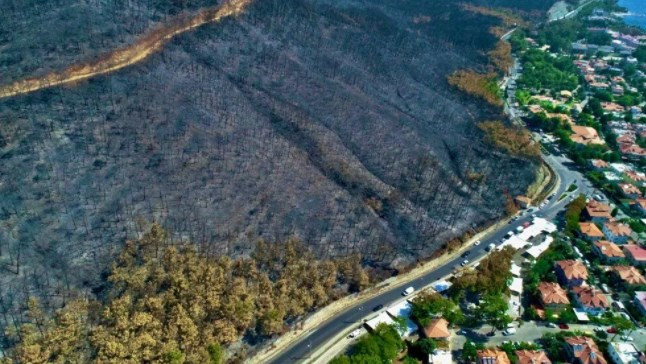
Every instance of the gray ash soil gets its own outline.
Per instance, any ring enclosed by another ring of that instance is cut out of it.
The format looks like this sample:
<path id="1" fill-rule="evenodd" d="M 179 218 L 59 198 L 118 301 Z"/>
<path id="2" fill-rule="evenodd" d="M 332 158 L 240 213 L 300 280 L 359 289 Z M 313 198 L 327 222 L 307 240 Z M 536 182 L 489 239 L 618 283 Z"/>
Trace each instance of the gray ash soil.
<path id="1" fill-rule="evenodd" d="M 393 269 L 429 256 L 449 239 L 501 217 L 504 211 L 503 193 L 522 194 L 535 177 L 536 164 L 492 149 L 475 123 L 503 117 L 500 111 L 451 89 L 446 80 L 447 75 L 460 68 L 486 69 L 486 53 L 498 40 L 486 30 L 498 20 L 462 11 L 456 2 L 441 0 L 328 1 L 322 0 L 265 0 L 254 3 L 243 15 L 181 35 L 145 62 L 118 72 L 79 83 L 0 100 L 0 233 L 2 292 L 7 303 L 32 293 L 56 299 L 73 287 L 95 287 L 124 240 L 138 235 L 144 222 L 159 221 L 179 239 L 192 240 L 209 254 L 245 255 L 258 239 L 279 240 L 297 236 L 322 257 L 361 252 L 366 264 Z M 70 7 L 81 6 L 95 23 L 88 25 L 94 32 L 70 29 L 76 18 L 56 18 L 53 5 L 38 5 L 35 0 L 31 6 L 2 9 L 0 35 L 2 82 L 60 68 L 132 40 L 132 35 L 163 16 L 152 16 L 151 2 L 131 1 L 128 9 L 114 9 L 115 19 L 128 16 L 127 20 L 110 22 L 105 2 L 58 1 L 59 12 L 73 12 Z M 49 37 L 65 39 L 50 50 L 38 36 L 43 29 L 23 24 L 22 40 L 16 43 L 5 20 L 29 22 L 28 12 L 38 8 L 48 15 Z M 468 179 L 468 173 L 484 174 L 482 183 Z M 164 15 L 178 11 L 172 7 L 154 11 Z"/>

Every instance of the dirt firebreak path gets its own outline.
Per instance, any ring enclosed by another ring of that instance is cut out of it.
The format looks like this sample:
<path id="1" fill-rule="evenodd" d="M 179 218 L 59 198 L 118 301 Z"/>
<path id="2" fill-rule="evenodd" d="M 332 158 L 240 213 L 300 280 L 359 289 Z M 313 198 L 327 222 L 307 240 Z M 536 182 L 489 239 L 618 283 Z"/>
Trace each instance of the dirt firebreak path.
<path id="1" fill-rule="evenodd" d="M 216 8 L 202 10 L 197 14 L 189 17 L 180 16 L 167 24 L 151 30 L 145 34 L 133 44 L 103 55 L 99 60 L 77 64 L 58 72 L 54 72 L 39 78 L 30 78 L 18 81 L 5 86 L 0 86 L 0 98 L 10 97 L 35 91 L 46 88 L 86 79 L 118 70 L 135 64 L 142 61 L 155 52 L 162 48 L 169 40 L 178 35 L 205 24 L 219 21 L 225 18 L 238 15 L 243 12 L 253 0 L 227 0 Z"/>

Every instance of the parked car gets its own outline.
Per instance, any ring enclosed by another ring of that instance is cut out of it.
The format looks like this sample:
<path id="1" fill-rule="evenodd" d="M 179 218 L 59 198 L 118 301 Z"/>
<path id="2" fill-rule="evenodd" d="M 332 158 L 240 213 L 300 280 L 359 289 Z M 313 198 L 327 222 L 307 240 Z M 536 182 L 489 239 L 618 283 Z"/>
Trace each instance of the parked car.
<path id="1" fill-rule="evenodd" d="M 614 302 L 613 300 L 612 306 L 618 311 L 622 311 L 626 310 L 626 308 L 624 304 L 620 301 L 616 300 Z"/>
<path id="2" fill-rule="evenodd" d="M 373 308 L 374 313 L 375 312 L 380 310 L 384 308 L 384 305 L 383 304 L 379 304 Z"/>
<path id="3" fill-rule="evenodd" d="M 405 296 L 407 296 L 414 292 L 415 288 L 411 286 L 407 288 L 401 293 Z"/>
<path id="4" fill-rule="evenodd" d="M 632 321 L 631 317 L 625 312 L 618 312 L 618 315 L 626 319 L 627 320 Z"/>
<path id="5" fill-rule="evenodd" d="M 469 265 L 469 260 L 465 259 L 461 264 L 463 267 L 467 265 L 468 263 Z"/>
<path id="6" fill-rule="evenodd" d="M 558 325 L 560 329 L 566 330 L 569 329 L 569 325 L 565 323 L 562 323 Z"/>
<path id="7" fill-rule="evenodd" d="M 510 336 L 515 334 L 516 333 L 516 329 L 514 328 L 508 328 L 504 330 L 503 333 L 504 336 Z"/>
<path id="8" fill-rule="evenodd" d="M 558 327 L 555 323 L 549 322 L 546 325 L 546 327 L 551 328 L 556 328 Z"/>
<path id="9" fill-rule="evenodd" d="M 616 334 L 618 332 L 616 328 L 612 327 L 611 327 L 607 329 L 607 333 L 612 334 Z"/>
<path id="10" fill-rule="evenodd" d="M 623 335 L 619 338 L 624 341 L 631 342 L 634 340 L 632 337 L 625 335 Z"/>
<path id="11" fill-rule="evenodd" d="M 474 244 L 475 246 L 479 246 L 481 243 L 480 239 L 479 241 L 478 239 Z"/>
<path id="12" fill-rule="evenodd" d="M 354 338 L 359 336 L 361 332 L 361 329 L 357 329 L 353 331 L 348 335 L 348 338 Z"/>
<path id="13" fill-rule="evenodd" d="M 488 251 L 492 251 L 496 246 L 496 245 L 492 243 L 491 245 L 490 243 L 486 250 Z"/>

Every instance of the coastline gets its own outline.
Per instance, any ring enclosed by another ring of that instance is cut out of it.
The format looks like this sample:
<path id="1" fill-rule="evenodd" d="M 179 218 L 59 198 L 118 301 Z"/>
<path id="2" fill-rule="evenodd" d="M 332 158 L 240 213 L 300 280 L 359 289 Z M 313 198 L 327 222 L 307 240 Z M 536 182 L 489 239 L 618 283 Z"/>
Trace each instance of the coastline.
<path id="1" fill-rule="evenodd" d="M 641 34 L 646 34 L 646 3 L 634 0 L 617 0 L 616 4 L 617 10 L 613 15 L 619 17 L 624 24 L 637 28 L 641 31 Z"/>

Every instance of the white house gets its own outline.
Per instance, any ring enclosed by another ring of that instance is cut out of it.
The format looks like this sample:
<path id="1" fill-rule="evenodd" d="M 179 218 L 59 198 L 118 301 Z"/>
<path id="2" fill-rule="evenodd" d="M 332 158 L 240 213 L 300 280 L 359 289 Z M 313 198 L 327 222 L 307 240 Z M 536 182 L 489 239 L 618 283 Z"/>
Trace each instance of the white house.
<path id="1" fill-rule="evenodd" d="M 607 350 L 610 357 L 612 361 L 616 364 L 640 364 L 639 356 L 640 358 L 640 353 L 637 349 L 632 343 L 622 342 L 611 342 L 608 346 Z"/>

